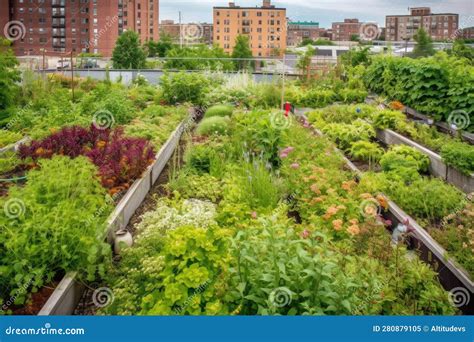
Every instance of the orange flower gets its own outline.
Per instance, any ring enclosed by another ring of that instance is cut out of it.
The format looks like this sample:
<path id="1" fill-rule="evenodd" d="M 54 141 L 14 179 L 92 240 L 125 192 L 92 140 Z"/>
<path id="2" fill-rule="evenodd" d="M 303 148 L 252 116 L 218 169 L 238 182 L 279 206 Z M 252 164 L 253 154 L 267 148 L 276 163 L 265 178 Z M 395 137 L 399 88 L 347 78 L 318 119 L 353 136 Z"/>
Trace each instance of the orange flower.
<path id="1" fill-rule="evenodd" d="M 356 219 L 351 219 L 348 221 L 352 224 L 350 225 L 357 225 L 358 224 L 358 220 Z"/>
<path id="2" fill-rule="evenodd" d="M 97 143 L 97 147 L 100 149 L 105 147 L 106 146 L 106 142 L 104 141 L 98 141 Z"/>
<path id="3" fill-rule="evenodd" d="M 358 225 L 354 224 L 350 226 L 347 228 L 347 232 L 351 235 L 354 236 L 359 234 L 360 233 L 360 229 Z"/>
<path id="4" fill-rule="evenodd" d="M 310 188 L 311 190 L 312 191 L 317 194 L 320 195 L 321 193 L 321 191 L 319 189 L 317 184 L 315 183 L 316 184 L 312 184 Z"/>
<path id="5" fill-rule="evenodd" d="M 325 215 L 322 217 L 327 220 L 328 219 L 336 214 L 338 210 L 338 208 L 334 206 L 332 206 L 328 208 Z"/>
<path id="6" fill-rule="evenodd" d="M 342 228 L 343 221 L 341 219 L 337 219 L 337 220 L 332 221 L 333 228 L 337 231 L 340 231 Z"/>
<path id="7" fill-rule="evenodd" d="M 388 208 L 388 202 L 385 197 L 381 195 L 377 195 L 377 200 L 381 207 L 383 207 L 386 211 Z"/>
<path id="8" fill-rule="evenodd" d="M 404 106 L 400 101 L 392 101 L 389 106 L 390 106 L 391 109 L 396 110 L 401 110 L 405 107 Z"/>
<path id="9" fill-rule="evenodd" d="M 45 151 L 42 147 L 38 147 L 40 148 L 36 149 L 35 154 L 39 156 L 43 155 Z"/>
<path id="10" fill-rule="evenodd" d="M 355 182 L 351 180 L 352 181 L 347 181 L 343 182 L 341 186 L 343 190 L 350 191 L 355 184 Z"/>

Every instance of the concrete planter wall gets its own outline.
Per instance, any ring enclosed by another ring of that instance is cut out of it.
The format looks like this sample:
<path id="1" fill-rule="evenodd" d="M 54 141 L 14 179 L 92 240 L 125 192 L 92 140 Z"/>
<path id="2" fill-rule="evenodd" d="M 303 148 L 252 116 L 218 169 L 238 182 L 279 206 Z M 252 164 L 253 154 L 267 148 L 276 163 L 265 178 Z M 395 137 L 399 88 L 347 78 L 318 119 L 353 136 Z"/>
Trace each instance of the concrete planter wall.
<path id="1" fill-rule="evenodd" d="M 139 207 L 165 167 L 177 146 L 185 129 L 194 121 L 194 110 L 190 115 L 190 117 L 181 123 L 156 155 L 154 163 L 148 167 L 140 179 L 136 180 L 128 190 L 108 219 L 108 223 L 104 238 L 106 238 L 109 243 L 113 243 L 114 234 L 117 230 L 127 226 L 135 211 Z M 79 302 L 86 287 L 77 280 L 77 272 L 72 272 L 65 275 L 41 310 L 38 315 L 71 315 Z"/>
<path id="2" fill-rule="evenodd" d="M 377 139 L 388 145 L 404 144 L 412 147 L 424 154 L 427 155 L 430 160 L 430 173 L 435 176 L 444 180 L 460 189 L 466 193 L 474 192 L 474 175 L 467 175 L 450 166 L 445 164 L 441 157 L 441 156 L 419 144 L 400 134 L 388 129 L 384 130 L 377 130 Z"/>

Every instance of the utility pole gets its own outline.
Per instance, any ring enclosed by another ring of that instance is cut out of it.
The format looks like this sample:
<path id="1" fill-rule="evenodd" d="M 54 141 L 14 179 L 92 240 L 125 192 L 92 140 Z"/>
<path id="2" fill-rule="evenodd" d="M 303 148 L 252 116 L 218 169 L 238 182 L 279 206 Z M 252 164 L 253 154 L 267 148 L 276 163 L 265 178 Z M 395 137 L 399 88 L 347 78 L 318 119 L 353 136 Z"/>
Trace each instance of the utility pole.
<path id="1" fill-rule="evenodd" d="M 183 46 L 183 37 L 182 22 L 182 18 L 181 11 L 179 11 L 179 20 L 180 36 L 180 47 L 182 50 Z"/>
<path id="2" fill-rule="evenodd" d="M 71 68 L 71 81 L 72 97 L 73 102 L 75 97 L 74 90 L 74 74 L 73 57 L 73 51 L 71 50 L 70 58 Z"/>
<path id="3" fill-rule="evenodd" d="M 282 82 L 281 99 L 281 108 L 284 109 L 285 88 L 285 78 L 286 60 L 286 55 L 287 54 L 283 53 L 283 60 L 282 77 Z"/>

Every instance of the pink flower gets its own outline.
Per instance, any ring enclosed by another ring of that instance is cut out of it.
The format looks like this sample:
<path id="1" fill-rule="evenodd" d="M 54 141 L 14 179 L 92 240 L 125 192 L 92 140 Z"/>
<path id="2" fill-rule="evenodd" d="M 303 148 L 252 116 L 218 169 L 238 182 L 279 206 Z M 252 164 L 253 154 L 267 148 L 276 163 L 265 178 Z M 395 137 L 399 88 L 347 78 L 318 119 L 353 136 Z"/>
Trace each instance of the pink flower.
<path id="1" fill-rule="evenodd" d="M 257 213 L 255 211 L 251 213 L 251 217 L 254 219 L 258 218 L 257 217 Z"/>
<path id="2" fill-rule="evenodd" d="M 289 166 L 293 169 L 297 169 L 301 166 L 297 163 L 293 163 Z"/>
<path id="3" fill-rule="evenodd" d="M 287 157 L 288 155 L 289 154 L 283 152 L 281 153 L 280 154 L 280 158 L 282 158 L 283 159 Z"/>
<path id="4" fill-rule="evenodd" d="M 307 239 L 310 235 L 310 233 L 306 228 L 302 233 L 301 231 L 301 236 L 303 239 Z"/>
<path id="5" fill-rule="evenodd" d="M 280 152 L 280 158 L 286 158 L 290 152 L 291 153 L 294 149 L 295 148 L 290 146 L 285 148 Z"/>
<path id="6" fill-rule="evenodd" d="M 305 120 L 303 124 L 303 127 L 306 128 L 310 127 L 310 126 L 309 122 Z"/>

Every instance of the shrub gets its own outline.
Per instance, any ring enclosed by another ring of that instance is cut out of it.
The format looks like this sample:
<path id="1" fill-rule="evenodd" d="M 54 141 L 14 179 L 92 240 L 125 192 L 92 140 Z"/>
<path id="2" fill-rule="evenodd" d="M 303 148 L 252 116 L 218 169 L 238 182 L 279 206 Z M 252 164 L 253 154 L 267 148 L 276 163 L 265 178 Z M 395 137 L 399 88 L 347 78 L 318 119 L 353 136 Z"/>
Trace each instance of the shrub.
<path id="1" fill-rule="evenodd" d="M 228 135 L 230 127 L 230 119 L 227 117 L 222 117 L 214 116 L 216 117 L 205 118 L 198 126 L 196 131 L 198 135 L 206 136 L 215 135 Z"/>
<path id="2" fill-rule="evenodd" d="M 445 163 L 457 169 L 467 175 L 470 175 L 474 173 L 474 146 L 461 142 L 449 142 L 441 147 L 441 155 Z"/>
<path id="3" fill-rule="evenodd" d="M 373 127 L 368 123 L 364 121 L 358 119 L 352 124 L 346 124 L 330 123 L 326 125 L 321 130 L 332 139 L 341 149 L 345 150 L 349 150 L 353 143 L 358 141 L 363 140 L 367 141 L 375 136 L 375 131 Z"/>
<path id="4" fill-rule="evenodd" d="M 397 129 L 400 123 L 406 120 L 405 116 L 402 112 L 393 110 L 383 110 L 376 112 L 373 116 L 373 123 L 376 128 L 383 129 Z"/>
<path id="5" fill-rule="evenodd" d="M 418 172 L 427 172 L 430 162 L 428 157 L 415 149 L 411 147 L 403 145 L 395 145 L 381 158 L 380 163 L 384 171 L 395 171 L 402 168 L 408 168 L 416 170 Z"/>
<path id="6" fill-rule="evenodd" d="M 360 89 L 351 89 L 345 88 L 340 90 L 339 89 L 338 96 L 342 102 L 347 103 L 359 103 L 364 102 L 368 94 L 368 92 L 364 90 Z"/>
<path id="7" fill-rule="evenodd" d="M 86 275 L 89 280 L 93 280 L 97 271 L 104 271 L 100 263 L 103 257 L 109 254 L 110 247 L 103 242 L 106 218 L 111 211 L 112 206 L 108 200 L 105 191 L 96 177 L 97 169 L 84 157 L 72 159 L 60 155 L 50 160 L 41 160 L 38 169 L 27 172 L 28 181 L 24 187 L 11 187 L 7 198 L 0 199 L 1 207 L 10 208 L 12 213 L 0 215 L 0 277 L 1 299 L 15 294 L 15 304 L 23 304 L 27 293 L 34 292 L 54 279 L 59 274 L 71 271 L 77 271 Z"/>
<path id="8" fill-rule="evenodd" d="M 350 154 L 356 159 L 369 162 L 369 168 L 383 156 L 384 150 L 376 143 L 365 141 L 358 141 L 353 143 L 350 149 Z"/>
<path id="9" fill-rule="evenodd" d="M 189 102 L 195 105 L 201 105 L 206 94 L 209 90 L 210 82 L 207 77 L 199 73 L 189 73 L 181 72 L 173 75 L 169 74 L 165 74 L 161 79 L 162 97 L 169 104 L 173 104 Z"/>
<path id="10" fill-rule="evenodd" d="M 425 178 L 420 178 L 412 182 L 409 187 L 399 183 L 395 183 L 390 186 L 389 195 L 395 202 L 409 214 L 418 218 L 427 219 L 432 222 L 436 222 L 448 215 L 455 212 L 463 202 L 464 195 L 458 190 L 452 186 L 445 183 L 442 180 Z"/>
<path id="11" fill-rule="evenodd" d="M 221 117 L 232 116 L 233 111 L 233 107 L 228 105 L 216 105 L 211 107 L 206 111 L 206 112 L 204 117 L 207 118 L 217 116 Z"/>

